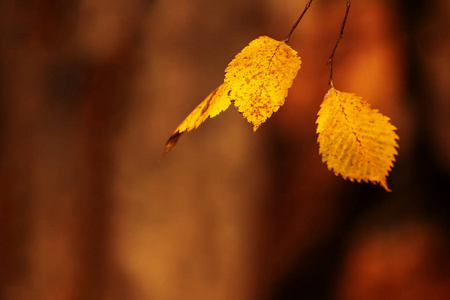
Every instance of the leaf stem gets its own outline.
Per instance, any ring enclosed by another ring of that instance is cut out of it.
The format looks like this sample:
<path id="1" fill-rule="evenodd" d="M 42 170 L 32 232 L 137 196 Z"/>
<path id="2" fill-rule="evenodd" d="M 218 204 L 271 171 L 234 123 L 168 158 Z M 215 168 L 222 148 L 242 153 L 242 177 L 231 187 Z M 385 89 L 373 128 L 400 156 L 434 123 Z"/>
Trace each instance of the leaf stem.
<path id="1" fill-rule="evenodd" d="M 335 44 L 331 54 L 328 60 L 328 63 L 326 64 L 330 64 L 330 76 L 329 83 L 334 89 L 333 74 L 333 62 L 335 53 L 337 48 L 340 41 L 343 36 L 344 30 L 348 16 L 351 4 L 350 0 L 347 0 L 346 9 L 345 15 L 342 23 L 339 36 Z"/>
<path id="2" fill-rule="evenodd" d="M 286 43 L 288 43 L 293 32 L 296 28 L 300 21 L 303 17 L 306 12 L 310 6 L 313 0 L 309 0 L 306 5 L 303 11 L 298 19 L 291 29 L 287 36 L 286 37 L 284 41 Z"/>

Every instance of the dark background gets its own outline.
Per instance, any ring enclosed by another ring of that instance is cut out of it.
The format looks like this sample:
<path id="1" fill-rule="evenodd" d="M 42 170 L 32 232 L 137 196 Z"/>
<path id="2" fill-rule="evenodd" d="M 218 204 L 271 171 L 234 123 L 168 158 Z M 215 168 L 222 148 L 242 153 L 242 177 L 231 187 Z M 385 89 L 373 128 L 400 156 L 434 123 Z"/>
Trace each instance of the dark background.
<path id="1" fill-rule="evenodd" d="M 176 127 L 223 79 L 225 66 L 245 45 L 262 34 L 282 41 L 305 6 L 305 0 L 237 0 L 219 1 L 197 0 L 28 0 L 1 0 L 0 5 L 0 299 L 434 299 L 450 299 L 449 199 L 450 159 L 450 6 L 447 0 L 420 1 L 354 0 L 343 39 L 336 54 L 334 81 L 339 90 L 357 93 L 387 116 L 398 129 L 400 151 L 388 181 L 392 194 L 375 185 L 348 182 L 328 171 L 318 154 L 314 120 L 328 87 L 327 59 L 335 42 L 345 9 L 345 1 L 315 0 L 289 42 L 302 58 L 302 66 L 284 106 L 256 131 L 232 108 L 182 137 L 178 145 L 158 163 L 166 140 Z"/>

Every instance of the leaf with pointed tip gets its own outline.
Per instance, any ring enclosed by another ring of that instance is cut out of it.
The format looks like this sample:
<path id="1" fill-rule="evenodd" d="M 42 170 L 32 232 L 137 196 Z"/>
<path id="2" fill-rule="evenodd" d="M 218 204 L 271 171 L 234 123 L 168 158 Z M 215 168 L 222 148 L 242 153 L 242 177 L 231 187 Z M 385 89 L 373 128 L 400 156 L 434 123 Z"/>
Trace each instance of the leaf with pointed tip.
<path id="1" fill-rule="evenodd" d="M 230 97 L 234 100 L 234 104 L 247 120 L 254 125 L 254 131 L 283 105 L 289 89 L 301 66 L 301 60 L 296 51 L 294 50 L 283 41 L 278 41 L 266 36 L 262 36 L 254 40 L 237 55 L 230 63 L 226 69 L 225 82 L 227 82 L 230 90 Z"/>
<path id="2" fill-rule="evenodd" d="M 395 132 L 396 128 L 389 122 L 389 118 L 371 108 L 369 103 L 354 94 L 339 91 L 332 87 L 325 96 L 318 114 L 317 125 L 319 152 L 330 170 L 334 170 L 336 175 L 340 174 L 345 179 L 377 183 L 387 190 L 391 191 L 387 185 L 386 178 L 393 165 L 398 146 L 397 142 L 399 138 Z"/>
<path id="3" fill-rule="evenodd" d="M 208 117 L 212 118 L 216 116 L 221 112 L 226 110 L 230 106 L 231 102 L 228 96 L 229 91 L 226 83 L 224 83 L 217 88 L 202 102 L 191 112 L 188 116 L 176 129 L 169 138 L 166 143 L 165 152 L 169 152 L 175 145 L 180 137 L 184 132 L 188 132 L 199 127 Z"/>

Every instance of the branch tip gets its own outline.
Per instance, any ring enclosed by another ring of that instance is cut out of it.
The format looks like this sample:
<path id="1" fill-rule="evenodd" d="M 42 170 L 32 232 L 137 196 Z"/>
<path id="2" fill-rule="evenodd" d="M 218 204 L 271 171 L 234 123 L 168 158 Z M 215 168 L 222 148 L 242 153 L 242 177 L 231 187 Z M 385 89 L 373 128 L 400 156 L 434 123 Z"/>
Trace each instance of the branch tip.
<path id="1" fill-rule="evenodd" d="M 290 31 L 284 40 L 285 43 L 288 43 L 293 32 L 296 28 L 300 21 L 303 17 L 306 12 L 309 8 L 313 0 L 309 0 L 305 6 L 305 7 L 303 11 L 298 19 L 292 27 Z"/>
<path id="2" fill-rule="evenodd" d="M 341 25 L 340 33 L 332 51 L 327 63 L 328 64 L 330 65 L 330 78 L 329 83 L 334 89 L 333 74 L 333 62 L 335 53 L 338 46 L 343 36 L 344 30 L 349 13 L 351 2 L 350 0 L 347 0 L 346 7 L 346 9 L 343 21 Z"/>

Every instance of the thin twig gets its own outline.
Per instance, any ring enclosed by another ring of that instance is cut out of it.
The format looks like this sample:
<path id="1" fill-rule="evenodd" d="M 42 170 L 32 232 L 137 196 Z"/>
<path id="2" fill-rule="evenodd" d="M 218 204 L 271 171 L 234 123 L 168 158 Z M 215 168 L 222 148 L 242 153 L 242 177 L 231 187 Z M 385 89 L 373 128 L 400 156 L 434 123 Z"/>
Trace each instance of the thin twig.
<path id="1" fill-rule="evenodd" d="M 303 11 L 298 19 L 291 29 L 289 33 L 285 39 L 284 42 L 287 43 L 289 42 L 290 38 L 291 35 L 296 28 L 300 21 L 303 17 L 306 12 L 310 6 L 313 0 L 310 0 L 306 5 Z"/>
<path id="2" fill-rule="evenodd" d="M 330 76 L 329 83 L 334 89 L 333 74 L 333 62 L 335 53 L 338 45 L 340 41 L 343 36 L 345 26 L 349 12 L 351 4 L 350 0 L 347 0 L 347 2 L 346 6 L 347 6 L 345 14 L 341 27 L 339 36 L 335 44 L 331 54 L 328 60 L 328 64 L 330 64 Z"/>

